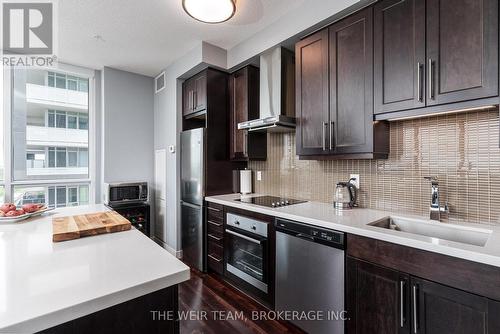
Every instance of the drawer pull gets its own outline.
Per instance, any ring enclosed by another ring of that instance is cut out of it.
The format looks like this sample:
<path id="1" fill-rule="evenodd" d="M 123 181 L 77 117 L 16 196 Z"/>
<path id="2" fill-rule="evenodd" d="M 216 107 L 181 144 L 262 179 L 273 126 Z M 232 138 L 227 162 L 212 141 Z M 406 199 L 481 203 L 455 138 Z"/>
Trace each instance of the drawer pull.
<path id="1" fill-rule="evenodd" d="M 222 260 L 223 259 L 219 259 L 214 256 L 210 254 L 208 254 L 208 257 L 217 262 L 221 262 Z"/>
<path id="2" fill-rule="evenodd" d="M 213 225 L 217 227 L 221 227 L 223 225 L 222 223 L 218 223 L 208 220 L 208 223 Z"/>
<path id="3" fill-rule="evenodd" d="M 222 210 L 218 209 L 211 207 L 207 207 L 207 209 L 217 212 L 222 212 L 220 211 Z"/>
<path id="4" fill-rule="evenodd" d="M 223 239 L 224 238 L 213 236 L 215 235 L 209 234 L 208 233 L 208 237 L 213 239 L 217 241 L 222 241 Z"/>

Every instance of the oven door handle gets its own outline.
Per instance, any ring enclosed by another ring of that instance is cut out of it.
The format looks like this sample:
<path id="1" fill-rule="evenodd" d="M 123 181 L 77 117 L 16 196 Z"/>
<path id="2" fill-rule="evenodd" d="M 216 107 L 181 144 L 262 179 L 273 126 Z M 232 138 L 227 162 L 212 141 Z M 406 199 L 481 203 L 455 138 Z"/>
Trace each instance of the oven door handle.
<path id="1" fill-rule="evenodd" d="M 252 238 L 239 233 L 233 231 L 228 229 L 225 229 L 225 232 L 233 235 L 246 240 L 260 245 L 262 242 L 258 240 Z"/>

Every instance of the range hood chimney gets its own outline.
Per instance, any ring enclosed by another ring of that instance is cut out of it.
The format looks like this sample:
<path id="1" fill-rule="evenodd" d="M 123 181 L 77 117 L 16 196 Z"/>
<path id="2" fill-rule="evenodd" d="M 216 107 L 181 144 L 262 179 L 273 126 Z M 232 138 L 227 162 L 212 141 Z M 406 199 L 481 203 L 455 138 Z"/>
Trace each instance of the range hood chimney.
<path id="1" fill-rule="evenodd" d="M 259 119 L 246 121 L 238 124 L 238 129 L 248 129 L 248 131 L 290 132 L 295 131 L 295 61 L 293 52 L 281 47 L 277 47 L 264 53 L 260 56 L 260 100 Z"/>

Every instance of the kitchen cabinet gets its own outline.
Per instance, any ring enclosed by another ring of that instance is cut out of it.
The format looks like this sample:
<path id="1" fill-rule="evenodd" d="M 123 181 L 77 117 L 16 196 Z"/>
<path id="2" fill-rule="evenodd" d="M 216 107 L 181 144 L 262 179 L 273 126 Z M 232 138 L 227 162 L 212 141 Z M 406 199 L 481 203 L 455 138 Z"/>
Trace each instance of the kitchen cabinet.
<path id="1" fill-rule="evenodd" d="M 441 333 L 484 334 L 497 332 L 500 327 L 498 293 L 496 289 L 500 272 L 498 268 L 464 260 L 364 237 L 347 235 L 346 294 L 348 316 L 347 333 L 413 333 L 418 334 Z"/>
<path id="2" fill-rule="evenodd" d="M 327 28 L 304 39 L 297 43 L 295 48 L 296 66 L 296 98 L 297 130 L 296 134 L 297 152 L 298 156 L 309 155 L 322 155 L 327 153 L 326 146 L 326 129 L 328 125 L 329 112 L 328 107 L 329 99 L 328 56 L 329 52 L 328 48 L 329 42 Z"/>
<path id="3" fill-rule="evenodd" d="M 498 104 L 499 57 L 498 50 L 498 0 L 459 0 L 455 1 L 435 0 L 384 0 L 374 5 L 375 109 L 376 119 L 387 119 L 423 115 L 447 111 Z"/>
<path id="4" fill-rule="evenodd" d="M 348 158 L 386 158 L 389 150 L 389 125 L 384 122 L 373 122 L 373 8 L 367 8 L 334 24 L 330 27 L 306 38 L 296 44 L 296 68 L 298 125 L 296 138 L 297 152 L 301 159 Z"/>
<path id="5" fill-rule="evenodd" d="M 490 307 L 495 303 L 490 303 L 486 298 L 448 287 L 432 282 L 412 277 L 411 282 L 412 298 L 412 332 L 421 334 L 442 333 L 485 334 L 495 332 L 489 329 L 490 324 L 494 326 L 495 319 L 488 323 L 489 317 L 494 318 L 499 316 L 493 312 L 490 313 Z"/>
<path id="6" fill-rule="evenodd" d="M 374 58 L 375 102 L 374 113 L 382 113 L 407 109 L 425 107 L 424 71 L 425 61 L 425 0 L 385 0 L 376 4 L 374 8 Z"/>
<path id="7" fill-rule="evenodd" d="M 346 305 L 348 312 L 348 316 L 351 320 L 347 322 L 347 333 L 364 333 L 368 334 L 377 333 L 393 334 L 404 333 L 410 333 L 410 309 L 409 305 L 410 279 L 409 275 L 349 257 L 347 259 L 346 271 L 347 293 Z"/>
<path id="8" fill-rule="evenodd" d="M 428 84 L 427 105 L 435 105 L 489 97 L 498 95 L 498 80 L 499 76 L 498 67 L 498 0 L 457 0 L 453 1 L 439 0 L 427 0 L 427 60 Z"/>
<path id="9" fill-rule="evenodd" d="M 222 275 L 223 273 L 223 260 L 224 256 L 223 251 L 223 227 L 224 221 L 223 206 L 213 203 L 207 202 L 206 209 L 206 222 L 207 260 L 207 268 L 209 272 L 213 272 Z"/>
<path id="10" fill-rule="evenodd" d="M 210 70 L 205 70 L 190 78 L 184 81 L 183 86 L 183 116 L 189 116 L 195 114 L 199 114 L 207 109 L 207 72 Z"/>
<path id="11" fill-rule="evenodd" d="M 229 78 L 230 124 L 230 159 L 236 161 L 259 160 L 265 160 L 267 157 L 267 134 L 264 132 L 254 132 L 246 130 L 238 130 L 238 123 L 259 118 L 259 68 L 252 66 L 247 66 L 231 74 Z"/>

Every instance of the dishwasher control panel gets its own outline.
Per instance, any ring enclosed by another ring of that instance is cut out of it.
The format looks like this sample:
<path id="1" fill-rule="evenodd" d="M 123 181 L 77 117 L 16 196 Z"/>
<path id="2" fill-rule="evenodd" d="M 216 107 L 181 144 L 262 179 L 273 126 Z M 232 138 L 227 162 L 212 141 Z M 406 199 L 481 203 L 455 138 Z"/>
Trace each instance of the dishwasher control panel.
<path id="1" fill-rule="evenodd" d="M 289 234 L 293 236 L 305 239 L 338 248 L 344 248 L 345 236 L 343 232 L 327 229 L 317 227 L 302 223 L 296 222 L 280 219 L 276 219 L 275 226 L 277 231 Z"/>

